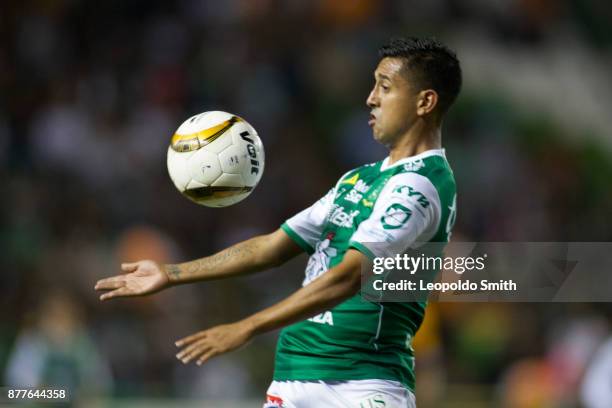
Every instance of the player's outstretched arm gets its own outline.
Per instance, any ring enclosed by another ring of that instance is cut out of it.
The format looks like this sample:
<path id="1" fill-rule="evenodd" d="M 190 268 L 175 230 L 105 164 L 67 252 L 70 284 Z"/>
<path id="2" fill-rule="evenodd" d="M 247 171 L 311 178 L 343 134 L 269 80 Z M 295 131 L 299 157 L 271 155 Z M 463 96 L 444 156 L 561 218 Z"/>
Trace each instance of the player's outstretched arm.
<path id="1" fill-rule="evenodd" d="M 199 366 L 211 357 L 231 351 L 243 345 L 255 335 L 283 327 L 330 309 L 358 292 L 361 284 L 361 263 L 366 259 L 364 255 L 355 250 L 351 249 L 346 253 L 342 262 L 284 300 L 239 322 L 217 326 L 197 333 L 177 341 L 176 346 L 184 348 L 176 355 L 184 364 L 196 359 Z"/>
<path id="2" fill-rule="evenodd" d="M 97 282 L 94 289 L 107 292 L 100 296 L 101 301 L 117 297 L 137 296 L 151 294 L 173 285 L 197 281 L 218 279 L 247 274 L 260 271 L 280 265 L 302 252 L 301 248 L 280 229 L 272 233 L 255 237 L 232 246 L 211 256 L 184 263 L 160 265 L 150 260 L 145 260 L 132 263 L 122 264 L 123 274 L 103 279 Z"/>

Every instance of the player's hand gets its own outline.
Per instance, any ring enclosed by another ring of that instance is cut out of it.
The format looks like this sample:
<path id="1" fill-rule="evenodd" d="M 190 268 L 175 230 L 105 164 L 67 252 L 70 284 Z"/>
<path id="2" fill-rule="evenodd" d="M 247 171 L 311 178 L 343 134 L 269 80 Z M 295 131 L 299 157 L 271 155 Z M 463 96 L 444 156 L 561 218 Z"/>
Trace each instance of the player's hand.
<path id="1" fill-rule="evenodd" d="M 154 293 L 161 290 L 170 284 L 168 277 L 160 265 L 153 261 L 148 260 L 144 260 L 133 263 L 123 263 L 121 267 L 123 274 L 99 280 L 95 286 L 95 290 L 104 291 L 108 291 L 100 296 L 100 300 L 107 300 L 116 297 L 136 296 Z"/>
<path id="2" fill-rule="evenodd" d="M 209 359 L 215 356 L 229 352 L 243 345 L 250 340 L 252 336 L 252 332 L 245 324 L 238 322 L 239 323 L 228 324 L 217 326 L 207 330 L 201 331 L 192 335 L 176 341 L 175 346 L 184 348 L 175 356 L 185 364 L 197 358 L 196 365 L 201 365 Z"/>

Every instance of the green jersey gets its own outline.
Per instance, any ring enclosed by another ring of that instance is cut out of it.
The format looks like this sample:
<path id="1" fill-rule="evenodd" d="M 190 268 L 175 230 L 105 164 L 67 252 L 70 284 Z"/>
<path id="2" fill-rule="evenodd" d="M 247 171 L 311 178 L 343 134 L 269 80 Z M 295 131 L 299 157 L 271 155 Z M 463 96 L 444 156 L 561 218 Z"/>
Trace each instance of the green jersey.
<path id="1" fill-rule="evenodd" d="M 340 263 L 349 248 L 357 249 L 369 257 L 391 257 L 409 250 L 424 242 L 448 242 L 455 217 L 456 195 L 454 176 L 441 148 L 424 152 L 389 165 L 388 159 L 359 167 L 345 174 L 325 196 L 313 205 L 285 222 L 281 228 L 299 245 L 310 254 L 303 284 L 307 285 L 330 268 Z M 287 327 L 280 334 L 276 352 L 274 380 L 340 380 L 385 379 L 398 381 L 414 391 L 414 354 L 411 346 L 412 340 L 424 317 L 426 302 L 401 303 L 383 302 L 367 302 L 358 294 L 330 310 Z"/>

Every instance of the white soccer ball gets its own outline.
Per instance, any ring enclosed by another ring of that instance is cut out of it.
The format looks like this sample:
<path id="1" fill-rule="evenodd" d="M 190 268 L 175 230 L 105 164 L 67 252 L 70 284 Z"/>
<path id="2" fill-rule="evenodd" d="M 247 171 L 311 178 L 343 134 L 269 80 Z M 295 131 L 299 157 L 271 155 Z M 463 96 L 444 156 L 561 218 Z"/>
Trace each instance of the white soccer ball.
<path id="1" fill-rule="evenodd" d="M 210 207 L 226 207 L 245 199 L 258 184 L 264 170 L 264 151 L 262 143 L 255 129 L 243 119 L 235 115 L 221 111 L 209 111 L 191 117 L 182 124 L 173 136 L 167 154 L 167 167 L 172 181 L 181 194 L 198 204 Z"/>

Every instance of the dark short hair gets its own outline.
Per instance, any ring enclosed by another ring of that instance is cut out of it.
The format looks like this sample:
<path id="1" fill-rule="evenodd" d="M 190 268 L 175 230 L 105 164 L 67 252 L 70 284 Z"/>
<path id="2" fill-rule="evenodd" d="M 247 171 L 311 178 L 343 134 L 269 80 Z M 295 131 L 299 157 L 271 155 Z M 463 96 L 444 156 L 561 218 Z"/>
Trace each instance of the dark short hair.
<path id="1" fill-rule="evenodd" d="M 455 52 L 435 39 L 431 38 L 420 39 L 413 37 L 406 38 L 393 38 L 385 45 L 380 48 L 379 55 L 381 59 L 386 57 L 401 58 L 405 60 L 404 66 L 411 76 L 411 82 L 421 90 L 432 89 L 438 93 L 438 109 L 441 114 L 445 113 L 455 100 L 460 91 L 462 82 L 462 75 L 460 65 Z"/>

